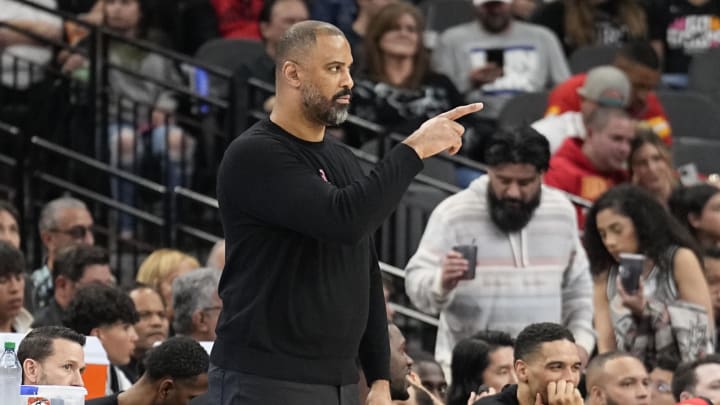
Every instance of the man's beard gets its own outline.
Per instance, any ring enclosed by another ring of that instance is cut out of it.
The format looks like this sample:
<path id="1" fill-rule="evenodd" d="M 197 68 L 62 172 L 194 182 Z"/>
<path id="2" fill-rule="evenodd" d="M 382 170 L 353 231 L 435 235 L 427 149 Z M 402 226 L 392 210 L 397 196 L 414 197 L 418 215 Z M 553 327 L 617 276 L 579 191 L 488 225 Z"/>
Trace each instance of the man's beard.
<path id="1" fill-rule="evenodd" d="M 335 101 L 340 97 L 345 96 L 350 96 L 352 93 L 350 89 L 346 88 L 337 93 L 330 100 L 326 99 L 321 95 L 319 90 L 312 84 L 305 84 L 301 89 L 302 99 L 305 115 L 312 120 L 327 126 L 336 126 L 341 124 L 348 118 L 348 113 L 349 105 L 345 104 L 339 104 Z"/>
<path id="2" fill-rule="evenodd" d="M 540 202 L 540 190 L 530 201 L 526 202 L 519 199 L 503 198 L 498 198 L 493 192 L 491 187 L 488 187 L 487 194 L 490 216 L 494 224 L 502 231 L 507 233 L 516 232 L 524 228 L 528 224 Z"/>
<path id="3" fill-rule="evenodd" d="M 397 400 L 404 401 L 409 399 L 410 395 L 408 391 L 409 387 L 405 380 L 404 380 L 392 381 L 391 380 L 390 389 L 391 398 L 393 401 Z"/>
<path id="4" fill-rule="evenodd" d="M 509 26 L 511 22 L 512 17 L 508 16 L 505 19 L 501 16 L 485 16 L 480 20 L 481 24 L 486 31 L 497 34 L 502 32 L 506 30 Z"/>

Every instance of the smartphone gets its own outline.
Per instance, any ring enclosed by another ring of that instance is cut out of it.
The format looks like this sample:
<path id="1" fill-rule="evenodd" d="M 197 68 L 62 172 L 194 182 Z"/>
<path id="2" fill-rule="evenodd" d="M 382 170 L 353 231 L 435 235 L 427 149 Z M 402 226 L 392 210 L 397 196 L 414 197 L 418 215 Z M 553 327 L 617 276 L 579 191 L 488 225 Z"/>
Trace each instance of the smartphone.
<path id="1" fill-rule="evenodd" d="M 689 186 L 700 183 L 700 178 L 697 167 L 694 163 L 690 163 L 682 165 L 677 168 L 680 179 L 680 183 L 684 186 Z"/>
<path id="2" fill-rule="evenodd" d="M 624 290 L 629 294 L 633 294 L 638 290 L 641 274 L 643 273 L 645 261 L 645 256 L 641 254 L 636 254 L 620 253 L 620 261 L 619 272 L 621 284 Z"/>
<path id="3" fill-rule="evenodd" d="M 477 394 L 488 392 L 490 387 L 486 384 L 480 384 L 475 392 Z"/>
<path id="4" fill-rule="evenodd" d="M 477 246 L 473 245 L 459 245 L 452 248 L 452 249 L 462 254 L 464 259 L 468 261 L 468 268 L 464 275 L 463 274 L 463 279 L 467 280 L 474 279 L 475 277 L 477 258 Z"/>
<path id="5" fill-rule="evenodd" d="M 504 49 L 500 48 L 495 48 L 491 49 L 486 49 L 486 63 L 492 63 L 496 64 L 499 68 L 503 69 L 504 65 Z"/>

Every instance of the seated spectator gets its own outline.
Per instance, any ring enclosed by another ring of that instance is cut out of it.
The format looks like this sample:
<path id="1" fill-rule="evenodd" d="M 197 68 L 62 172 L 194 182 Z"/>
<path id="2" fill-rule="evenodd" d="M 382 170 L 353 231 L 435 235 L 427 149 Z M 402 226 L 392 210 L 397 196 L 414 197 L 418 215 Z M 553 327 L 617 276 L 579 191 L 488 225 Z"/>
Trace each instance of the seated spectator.
<path id="1" fill-rule="evenodd" d="M 32 316 L 24 307 L 25 260 L 22 252 L 6 241 L 0 241 L 0 333 L 24 333 L 29 330 L 33 320 Z"/>
<path id="2" fill-rule="evenodd" d="M 513 131 L 502 131 L 490 138 L 487 150 L 488 174 L 476 180 L 466 189 L 441 202 L 432 213 L 417 250 L 406 266 L 405 285 L 406 293 L 416 307 L 431 314 L 440 314 L 434 357 L 445 367 L 449 367 L 452 349 L 458 341 L 480 331 L 491 329 L 515 335 L 533 320 L 542 319 L 565 323 L 572 330 L 582 350 L 588 354 L 593 351 L 595 338 L 592 328 L 591 280 L 586 256 L 579 239 L 575 212 L 567 198 L 559 191 L 543 186 L 541 180 L 550 158 L 547 139 L 527 126 Z M 478 245 L 475 261 L 469 261 L 455 248 L 461 245 Z M 540 279 L 535 276 L 540 270 L 545 275 Z"/>
<path id="3" fill-rule="evenodd" d="M 133 303 L 126 293 L 117 288 L 99 284 L 92 284 L 78 290 L 68 309 L 64 325 L 84 335 L 94 336 L 98 338 L 107 354 L 110 364 L 105 391 L 107 395 L 127 390 L 133 384 L 130 380 L 118 367 L 129 364 L 137 339 L 137 335 L 133 326 L 139 319 Z"/>
<path id="4" fill-rule="evenodd" d="M 444 373 L 440 364 L 431 357 L 429 358 L 420 360 L 415 359 L 413 366 L 413 370 L 419 379 L 423 387 L 435 397 L 444 401 L 446 397 L 448 385 Z"/>
<path id="5" fill-rule="evenodd" d="M 219 315 L 223 306 L 218 294 L 218 286 L 221 272 L 211 268 L 202 268 L 177 277 L 173 283 L 173 295 L 172 304 L 174 308 L 173 329 L 177 335 L 189 336 L 198 341 L 214 341 L 216 337 L 215 332 Z"/>
<path id="6" fill-rule="evenodd" d="M 63 248 L 78 243 L 94 245 L 93 219 L 85 203 L 72 197 L 61 197 L 48 202 L 42 209 L 38 223 L 40 238 L 45 249 L 46 256 L 44 266 L 30 274 L 34 289 L 33 306 L 36 311 L 48 305 L 53 295 L 53 280 L 52 269 L 57 252 Z"/>
<path id="7" fill-rule="evenodd" d="M 429 57 L 423 42 L 424 19 L 418 8 L 406 2 L 393 2 L 378 11 L 368 25 L 364 40 L 365 68 L 356 76 L 350 113 L 384 127 L 389 131 L 409 135 L 424 121 L 456 106 L 464 104 L 464 99 L 448 76 L 434 72 L 429 65 Z M 486 124 L 483 128 L 476 118 L 466 117 L 460 121 L 466 128 L 464 152 L 476 146 L 484 135 L 492 132 L 494 126 Z M 377 139 L 377 134 L 346 125 L 346 143 L 358 147 L 369 140 Z"/>
<path id="8" fill-rule="evenodd" d="M 6 201 L 0 200 L 0 240 L 5 241 L 9 243 L 16 248 L 20 250 L 20 244 L 21 240 L 19 224 L 19 214 L 17 210 L 13 205 Z"/>
<path id="9" fill-rule="evenodd" d="M 53 280 L 54 287 L 53 298 L 47 306 L 36 312 L 35 318 L 32 327 L 51 326 L 62 326 L 67 309 L 75 295 L 76 291 L 86 285 L 94 283 L 99 283 L 111 286 L 115 284 L 115 280 L 110 269 L 108 252 L 104 249 L 96 246 L 79 244 L 69 246 L 59 250 L 58 255 L 54 263 Z"/>
<path id="10" fill-rule="evenodd" d="M 513 348 L 514 340 L 507 334 L 502 332 L 486 331 L 460 341 L 453 350 L 451 366 L 452 383 L 448 391 L 447 400 L 447 405 L 465 405 L 473 392 L 477 393 L 485 389 L 492 389 L 495 393 L 500 392 L 507 384 L 517 384 L 518 380 L 514 369 Z"/>
<path id="11" fill-rule="evenodd" d="M 576 111 L 568 111 L 555 115 L 548 115 L 532 124 L 533 128 L 548 138 L 552 155 L 556 152 L 568 137 L 585 139 L 587 135 L 587 128 L 590 117 L 599 107 L 624 107 L 628 104 L 630 96 L 630 82 L 622 71 L 613 66 L 600 66 L 590 70 L 585 81 L 581 87 L 577 89 L 580 99 L 580 109 Z"/>
<path id="12" fill-rule="evenodd" d="M 225 265 L 225 253 L 226 255 L 225 246 L 225 241 L 224 239 L 215 243 L 208 256 L 206 263 L 206 267 L 210 267 L 222 271 Z"/>
<path id="13" fill-rule="evenodd" d="M 160 293 L 166 308 L 168 315 L 168 319 L 172 319 L 172 298 L 173 294 L 172 289 L 173 282 L 177 277 L 200 267 L 200 265 L 197 259 L 180 251 L 171 249 L 158 249 L 151 254 L 141 263 L 135 281 L 151 287 Z"/>
<path id="14" fill-rule="evenodd" d="M 218 28 L 221 36 L 227 38 L 260 39 L 259 17 L 264 1 L 265 0 L 210 0 L 215 10 L 218 22 Z"/>
<path id="15" fill-rule="evenodd" d="M 350 26 L 338 26 L 343 32 L 351 47 L 355 68 L 363 69 L 365 66 L 364 58 L 365 52 L 363 48 L 364 39 L 367 33 L 368 27 L 381 9 L 387 5 L 397 0 L 355 0 L 357 10 L 354 20 Z"/>
<path id="16" fill-rule="evenodd" d="M 674 373 L 678 366 L 678 361 L 673 358 L 665 356 L 660 356 L 655 363 L 649 375 L 651 387 L 651 398 L 650 403 L 654 405 L 675 405 L 675 400 L 673 396 L 671 383 L 672 383 Z"/>
<path id="17" fill-rule="evenodd" d="M 22 385 L 39 385 L 84 386 L 82 376 L 86 366 L 83 347 L 86 341 L 84 336 L 66 327 L 60 326 L 44 326 L 32 330 L 21 341 L 17 352 L 18 360 L 23 368 Z"/>
<path id="18" fill-rule="evenodd" d="M 710 184 L 702 183 L 684 187 L 678 187 L 671 195 L 669 201 L 670 210 L 675 217 L 695 238 L 700 245 L 704 248 L 710 248 L 720 246 L 720 224 L 716 219 L 720 210 L 720 189 Z"/>
<path id="19" fill-rule="evenodd" d="M 208 390 L 208 382 L 209 356 L 203 347 L 191 339 L 183 337 L 175 337 L 169 339 L 150 351 L 145 361 L 146 365 L 146 371 L 136 383 L 123 392 L 113 394 L 109 396 L 86 401 L 86 405 L 186 405 L 192 399 L 201 395 Z"/>
<path id="20" fill-rule="evenodd" d="M 627 105 L 628 114 L 650 128 L 663 139 L 666 144 L 670 145 L 672 141 L 669 120 L 654 90 L 660 81 L 660 61 L 655 51 L 649 43 L 641 42 L 634 42 L 626 45 L 621 48 L 615 58 L 613 65 L 625 73 L 631 84 L 631 94 L 630 101 Z M 588 74 L 583 73 L 574 76 L 553 89 L 548 99 L 548 107 L 546 115 L 554 115 L 561 114 L 567 111 L 581 111 L 581 98 L 577 90 L 583 86 Z"/>
<path id="21" fill-rule="evenodd" d="M 630 144 L 635 134 L 635 128 L 634 123 L 622 109 L 602 107 L 595 110 L 590 116 L 588 120 L 586 139 L 568 138 L 550 160 L 549 168 L 544 177 L 544 183 L 587 200 L 593 201 L 604 192 L 614 186 L 627 180 L 627 173 L 625 169 L 630 150 Z M 583 208 L 577 206 L 578 223 L 581 227 L 584 223 Z"/>
<path id="22" fill-rule="evenodd" d="M 542 25 L 554 32 L 561 41 L 566 54 L 569 56 L 580 47 L 601 45 L 618 46 L 630 41 L 644 40 L 648 38 L 648 24 L 647 11 L 642 3 L 632 0 L 602 0 L 593 2 L 582 0 L 561 0 L 544 4 L 531 19 L 532 22 Z"/>
<path id="23" fill-rule="evenodd" d="M 540 323 L 527 326 L 517 337 L 514 348 L 514 367 L 519 383 L 508 385 L 498 394 L 482 398 L 474 405 L 491 405 L 546 404 L 583 405 L 583 399 L 577 387 L 580 379 L 582 364 L 571 332 L 560 325 L 549 323 Z"/>
<path id="24" fill-rule="evenodd" d="M 595 357 L 590 361 L 586 370 L 586 384 L 589 400 L 584 403 L 588 405 L 612 405 L 616 404 L 629 405 L 651 405 L 650 379 L 644 364 L 637 358 L 630 354 L 622 352 L 606 352 Z"/>
<path id="25" fill-rule="evenodd" d="M 720 44 L 717 38 L 720 31 L 720 3 L 716 0 L 654 0 L 649 3 L 649 18 L 652 37 L 662 41 L 662 46 L 658 47 L 664 62 L 664 74 L 663 80 L 667 86 L 682 88 L 687 87 L 687 73 L 693 56 L 707 51 L 712 48 L 717 48 Z"/>
<path id="26" fill-rule="evenodd" d="M 541 26 L 512 19 L 511 0 L 474 0 L 478 20 L 450 28 L 441 34 L 433 54 L 433 63 L 437 71 L 451 78 L 468 101 L 482 101 L 486 107 L 479 113 L 484 117 L 496 119 L 504 105 L 510 98 L 517 94 L 544 90 L 547 85 L 554 85 L 564 81 L 571 75 L 559 41 L 551 31 Z"/>
<path id="27" fill-rule="evenodd" d="M 413 364 L 413 359 L 407 354 L 406 349 L 405 339 L 402 333 L 396 325 L 389 323 L 388 330 L 390 350 L 390 389 L 391 399 L 396 400 L 407 400 L 409 397 L 409 383 L 408 378 L 411 372 Z"/>
<path id="28" fill-rule="evenodd" d="M 628 162 L 629 176 L 632 183 L 646 190 L 655 196 L 663 205 L 667 205 L 671 194 L 678 184 L 674 170 L 670 150 L 654 132 L 647 128 L 638 128 L 632 141 Z"/>
<path id="29" fill-rule="evenodd" d="M 704 250 L 704 272 L 706 280 L 709 286 L 712 303 L 715 316 L 715 328 L 718 333 L 718 339 L 716 339 L 716 344 L 720 344 L 720 247 L 711 247 Z"/>
<path id="30" fill-rule="evenodd" d="M 145 285 L 139 284 L 129 291 L 129 295 L 133 302 L 138 315 L 138 321 L 134 326 L 138 338 L 129 364 L 121 368 L 131 381 L 135 381 L 143 374 L 144 370 L 143 360 L 146 353 L 156 345 L 167 339 L 169 334 L 169 324 L 166 314 L 166 310 L 161 297 L 157 291 Z"/>
<path id="31" fill-rule="evenodd" d="M 704 358 L 682 364 L 676 369 L 672 382 L 672 391 L 676 400 L 683 401 L 695 397 L 702 397 L 706 398 L 714 404 L 720 403 L 720 354 L 709 355 Z"/>
<path id="32" fill-rule="evenodd" d="M 584 245 L 587 251 L 594 280 L 594 324 L 598 334 L 598 352 L 602 353 L 619 350 L 629 352 L 646 362 L 656 362 L 660 356 L 668 356 L 691 361 L 712 351 L 713 337 L 713 311 L 708 286 L 702 274 L 702 268 L 691 238 L 652 195 L 635 186 L 624 185 L 615 187 L 602 195 L 588 212 L 584 236 Z M 618 266 L 621 253 L 641 254 L 646 257 L 637 291 L 626 291 L 620 280 Z"/>
<path id="33" fill-rule="evenodd" d="M 265 0 L 259 15 L 260 23 L 260 35 L 266 52 L 254 60 L 249 60 L 244 63 L 234 72 L 234 76 L 241 82 L 245 82 L 250 78 L 255 78 L 272 85 L 275 85 L 275 51 L 276 45 L 280 38 L 290 26 L 297 22 L 309 19 L 308 5 L 306 0 Z M 252 101 L 250 107 L 264 110 L 270 112 L 274 104 L 274 96 L 268 96 L 259 91 L 256 99 Z"/>

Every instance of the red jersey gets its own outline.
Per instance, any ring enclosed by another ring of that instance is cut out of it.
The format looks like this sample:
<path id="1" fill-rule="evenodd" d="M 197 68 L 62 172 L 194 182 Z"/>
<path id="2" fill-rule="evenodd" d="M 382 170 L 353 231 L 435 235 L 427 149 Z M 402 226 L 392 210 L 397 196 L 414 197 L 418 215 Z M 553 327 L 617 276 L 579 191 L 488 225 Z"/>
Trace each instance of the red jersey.
<path id="1" fill-rule="evenodd" d="M 549 167 L 544 176 L 544 183 L 590 201 L 594 201 L 607 190 L 616 185 L 627 181 L 628 177 L 627 173 L 621 170 L 609 172 L 601 172 L 596 169 L 593 164 L 582 151 L 583 140 L 575 137 L 566 139 L 550 160 Z M 584 228 L 584 208 L 576 205 L 580 230 Z"/>
<path id="2" fill-rule="evenodd" d="M 259 19 L 264 0 L 211 0 L 212 4 L 217 16 L 220 34 L 225 38 L 236 38 L 255 39 L 260 40 Z"/>
<path id="3" fill-rule="evenodd" d="M 578 88 L 583 87 L 587 74 L 583 73 L 574 76 L 555 87 L 551 92 L 548 99 L 548 108 L 545 115 L 557 115 L 569 111 L 580 111 L 581 98 L 577 92 Z M 669 146 L 672 144 L 671 129 L 667 116 L 655 93 L 651 91 L 646 98 L 646 108 L 641 112 L 633 115 L 635 119 L 640 120 L 649 127 Z"/>

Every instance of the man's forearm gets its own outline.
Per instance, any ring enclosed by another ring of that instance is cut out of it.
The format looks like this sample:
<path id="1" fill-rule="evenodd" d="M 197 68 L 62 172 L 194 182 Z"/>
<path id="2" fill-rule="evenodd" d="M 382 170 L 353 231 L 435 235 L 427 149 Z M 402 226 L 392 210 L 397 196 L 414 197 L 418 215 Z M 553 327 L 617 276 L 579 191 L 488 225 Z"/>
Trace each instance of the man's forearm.
<path id="1" fill-rule="evenodd" d="M 61 41 L 61 26 L 42 21 L 10 20 L 3 23 L 3 26 L 0 27 L 0 46 L 5 47 L 17 45 L 35 45 L 41 43 L 32 36 L 26 35 L 22 32 L 27 32 L 36 36 L 55 41 Z"/>

